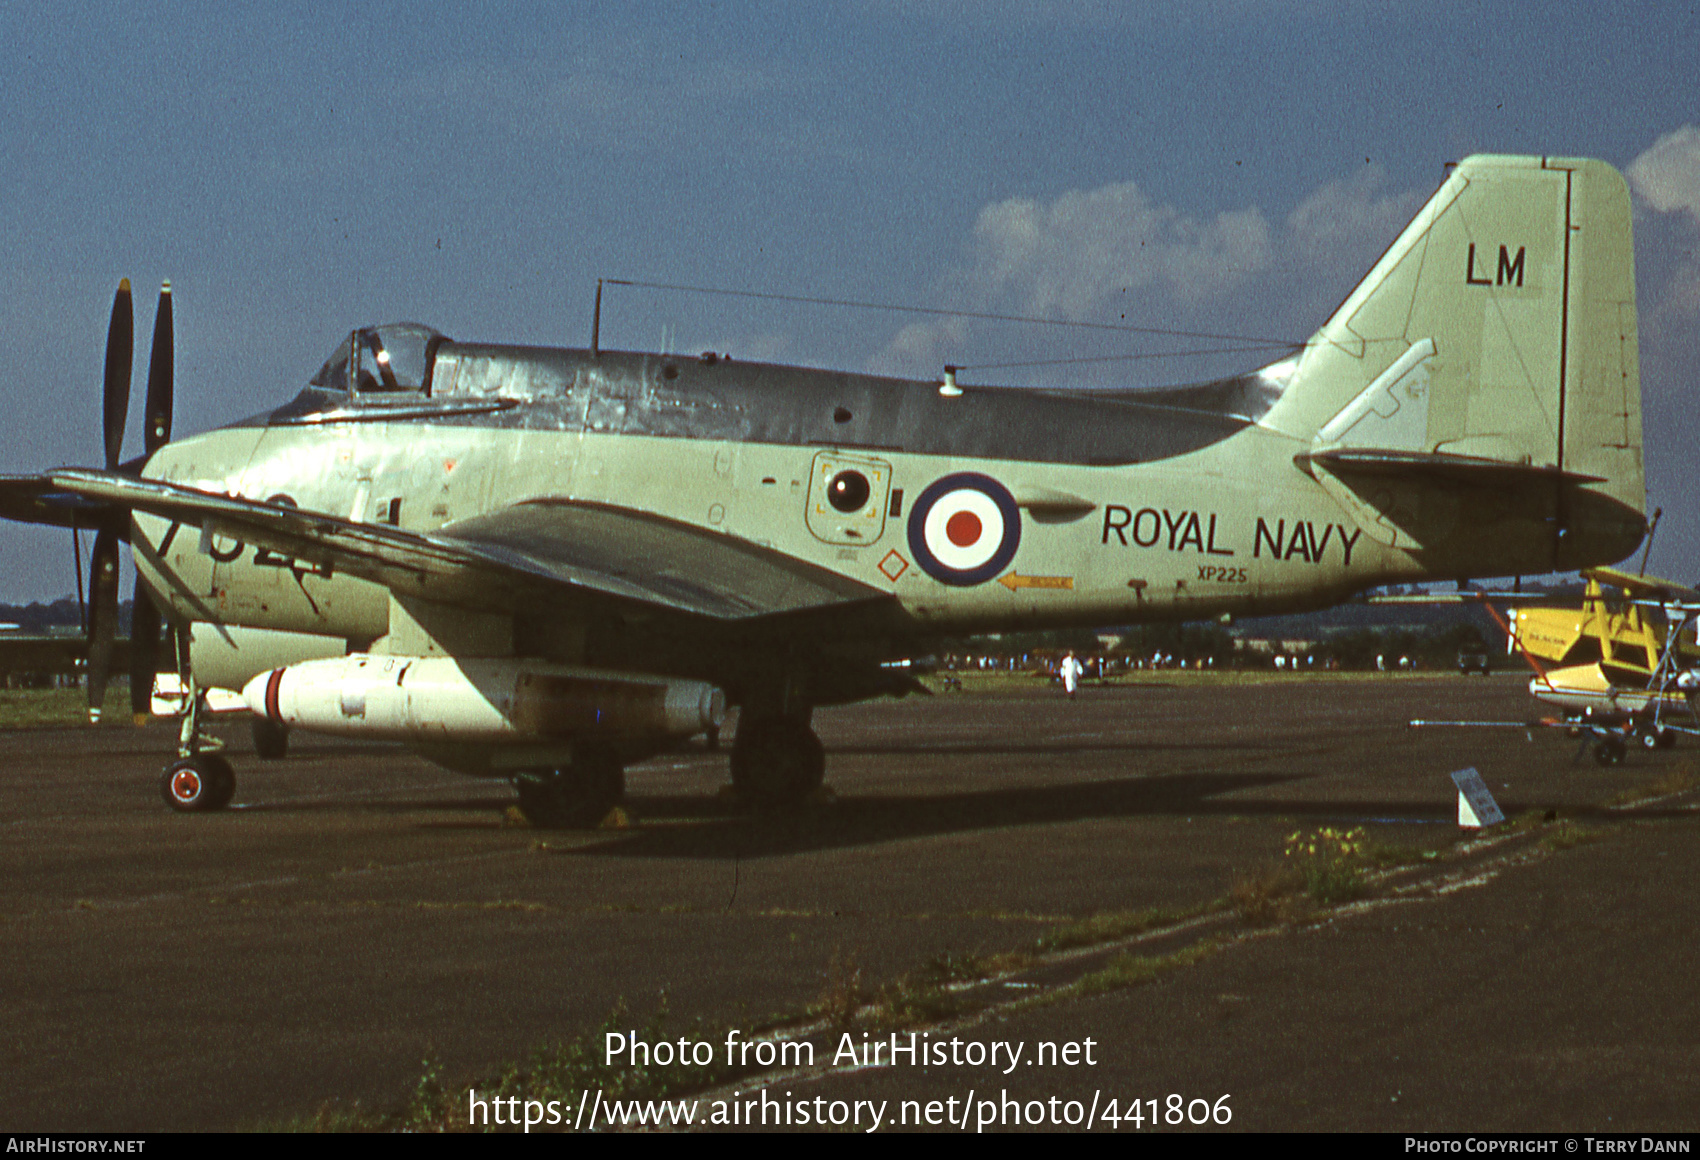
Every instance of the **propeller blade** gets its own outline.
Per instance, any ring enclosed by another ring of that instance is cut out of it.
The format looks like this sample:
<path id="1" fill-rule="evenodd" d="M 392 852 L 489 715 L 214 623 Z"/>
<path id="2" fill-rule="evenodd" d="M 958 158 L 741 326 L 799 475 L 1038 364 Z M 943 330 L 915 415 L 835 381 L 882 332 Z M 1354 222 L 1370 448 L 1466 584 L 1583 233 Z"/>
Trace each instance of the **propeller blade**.
<path id="1" fill-rule="evenodd" d="M 170 441 L 173 406 L 174 341 L 171 290 L 170 282 L 166 280 L 161 289 L 152 344 L 145 405 L 144 450 L 149 455 Z M 142 592 L 138 586 L 138 599 Z"/>
<path id="2" fill-rule="evenodd" d="M 139 724 L 144 724 L 152 717 L 152 694 L 158 670 L 158 662 L 162 631 L 162 616 L 139 575 L 135 583 L 130 641 L 130 699 L 133 719 Z"/>
<path id="3" fill-rule="evenodd" d="M 112 529 L 104 528 L 98 532 L 91 558 L 87 688 L 90 721 L 100 721 L 106 687 L 110 673 L 118 615 L 119 537 Z"/>
<path id="4" fill-rule="evenodd" d="M 104 386 L 104 429 L 106 464 L 108 470 L 115 468 L 119 462 L 130 393 L 133 346 L 133 314 L 130 282 L 123 278 L 114 299 L 107 341 Z"/>

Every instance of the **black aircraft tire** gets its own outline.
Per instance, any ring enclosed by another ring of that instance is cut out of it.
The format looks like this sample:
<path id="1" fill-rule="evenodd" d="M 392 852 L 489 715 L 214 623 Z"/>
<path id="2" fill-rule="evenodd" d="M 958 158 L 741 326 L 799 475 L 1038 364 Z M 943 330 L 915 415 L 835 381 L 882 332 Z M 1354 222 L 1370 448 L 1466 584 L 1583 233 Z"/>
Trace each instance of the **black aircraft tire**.
<path id="1" fill-rule="evenodd" d="M 282 760 L 287 756 L 288 746 L 288 727 L 263 717 L 255 717 L 252 722 L 251 729 L 255 752 L 260 759 L 268 761 Z"/>
<path id="2" fill-rule="evenodd" d="M 742 797 L 762 807 L 786 807 L 799 803 L 818 788 L 824 780 L 825 764 L 824 748 L 818 738 L 806 724 L 779 719 L 741 724 L 731 758 L 731 773 L 734 790 Z"/>
<path id="3" fill-rule="evenodd" d="M 588 754 L 566 769 L 540 771 L 523 775 L 515 781 L 520 810 L 534 827 L 553 829 L 588 829 L 596 827 L 621 800 L 624 793 L 623 768 L 611 754 Z"/>
<path id="4" fill-rule="evenodd" d="M 1637 734 L 1637 739 L 1642 748 L 1649 750 L 1660 748 L 1665 731 L 1647 728 L 1640 730 Z"/>
<path id="5" fill-rule="evenodd" d="M 1674 729 L 1661 729 L 1657 738 L 1657 747 L 1662 749 L 1676 748 L 1678 735 Z"/>
<path id="6" fill-rule="evenodd" d="M 199 755 L 180 760 L 167 767 L 162 776 L 160 786 L 163 799 L 172 809 L 181 812 L 208 812 L 225 808 L 234 796 L 235 784 L 234 772 L 227 761 L 215 755 Z"/>
<path id="7" fill-rule="evenodd" d="M 214 778 L 213 795 L 206 808 L 210 810 L 226 809 L 234 797 L 236 785 L 234 770 L 230 763 L 221 755 L 201 755 L 201 760 L 207 764 Z"/>

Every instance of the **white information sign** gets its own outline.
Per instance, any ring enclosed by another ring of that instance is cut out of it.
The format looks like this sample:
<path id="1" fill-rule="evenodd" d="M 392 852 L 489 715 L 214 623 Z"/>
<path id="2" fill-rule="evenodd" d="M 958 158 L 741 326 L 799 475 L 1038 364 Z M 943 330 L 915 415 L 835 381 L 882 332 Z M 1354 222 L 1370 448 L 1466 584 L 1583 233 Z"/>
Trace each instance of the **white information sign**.
<path id="1" fill-rule="evenodd" d="M 1458 826 L 1462 828 L 1480 828 L 1496 825 L 1505 821 L 1504 816 L 1477 770 L 1471 766 L 1450 774 L 1458 790 Z"/>

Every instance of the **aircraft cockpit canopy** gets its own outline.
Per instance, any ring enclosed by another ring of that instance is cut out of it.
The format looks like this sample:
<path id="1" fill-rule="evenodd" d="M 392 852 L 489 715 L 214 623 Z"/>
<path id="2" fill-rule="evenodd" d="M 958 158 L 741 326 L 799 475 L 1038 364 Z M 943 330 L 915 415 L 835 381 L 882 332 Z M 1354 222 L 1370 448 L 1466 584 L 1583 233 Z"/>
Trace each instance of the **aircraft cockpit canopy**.
<path id="1" fill-rule="evenodd" d="M 432 367 L 437 348 L 449 339 L 438 331 L 418 323 L 395 323 L 356 330 L 345 339 L 310 381 L 311 385 L 334 391 L 349 391 L 352 372 L 356 393 L 403 392 L 428 393 Z"/>

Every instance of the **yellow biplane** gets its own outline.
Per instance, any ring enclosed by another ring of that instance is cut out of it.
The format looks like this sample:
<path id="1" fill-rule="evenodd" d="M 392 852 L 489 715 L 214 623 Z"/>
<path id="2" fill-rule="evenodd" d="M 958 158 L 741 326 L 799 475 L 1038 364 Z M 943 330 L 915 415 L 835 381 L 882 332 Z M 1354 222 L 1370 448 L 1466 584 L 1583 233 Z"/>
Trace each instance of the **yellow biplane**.
<path id="1" fill-rule="evenodd" d="M 1695 695 L 1700 694 L 1700 646 L 1696 640 L 1696 618 L 1700 613 L 1700 591 L 1668 580 L 1598 566 L 1581 572 L 1586 585 L 1580 607 L 1533 606 L 1517 608 L 1502 617 L 1493 602 L 1526 599 L 1522 594 L 1492 593 L 1459 594 L 1480 600 L 1508 634 L 1508 648 L 1518 650 L 1534 672 L 1528 690 L 1539 702 L 1560 709 L 1560 715 L 1531 723 L 1412 721 L 1413 726 L 1488 725 L 1556 727 L 1590 739 L 1596 760 L 1605 766 L 1621 761 L 1632 741 L 1648 749 L 1672 747 L 1681 733 L 1700 737 Z"/>

